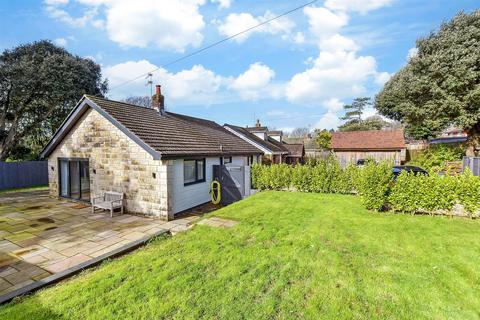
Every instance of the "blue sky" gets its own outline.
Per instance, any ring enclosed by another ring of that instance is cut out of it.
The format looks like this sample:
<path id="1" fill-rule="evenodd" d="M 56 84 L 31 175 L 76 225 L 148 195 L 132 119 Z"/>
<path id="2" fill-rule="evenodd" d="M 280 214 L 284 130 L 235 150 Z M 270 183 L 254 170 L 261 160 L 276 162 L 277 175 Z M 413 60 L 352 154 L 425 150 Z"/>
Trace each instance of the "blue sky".
<path id="1" fill-rule="evenodd" d="M 479 7 L 477 1 L 457 0 L 416 1 L 412 0 L 330 0 L 320 1 L 263 27 L 166 68 L 161 65 L 309 1 L 173 0 L 56 0 L 34 1 L 0 1 L 0 50 L 8 49 L 20 44 L 42 39 L 50 39 L 75 54 L 93 59 L 102 66 L 103 75 L 108 78 L 112 89 L 107 96 L 113 99 L 120 99 L 132 95 L 149 95 L 150 91 L 143 78 L 117 88 L 118 84 L 160 67 L 153 77 L 155 83 L 160 83 L 170 111 L 211 119 L 223 124 L 252 125 L 257 117 L 267 126 L 288 130 L 295 127 L 334 128 L 341 123 L 342 105 L 359 96 L 374 96 L 388 78 L 406 63 L 408 54 L 414 54 L 415 40 L 426 35 L 461 10 L 469 12 Z M 367 115 L 373 115 L 375 110 L 368 110 Z"/>

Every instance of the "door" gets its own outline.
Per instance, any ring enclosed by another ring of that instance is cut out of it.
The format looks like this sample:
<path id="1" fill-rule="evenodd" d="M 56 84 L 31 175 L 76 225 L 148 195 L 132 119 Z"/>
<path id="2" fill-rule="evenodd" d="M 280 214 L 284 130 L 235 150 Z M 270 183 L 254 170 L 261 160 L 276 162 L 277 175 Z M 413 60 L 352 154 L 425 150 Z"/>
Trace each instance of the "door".
<path id="1" fill-rule="evenodd" d="M 222 204 L 229 204 L 240 200 L 244 198 L 245 194 L 245 167 L 237 166 L 213 165 L 213 175 L 214 179 L 220 182 L 221 186 L 221 200 Z"/>
<path id="2" fill-rule="evenodd" d="M 61 197 L 78 200 L 86 201 L 90 201 L 90 192 L 89 169 L 89 164 L 88 159 L 59 159 L 59 194 Z"/>

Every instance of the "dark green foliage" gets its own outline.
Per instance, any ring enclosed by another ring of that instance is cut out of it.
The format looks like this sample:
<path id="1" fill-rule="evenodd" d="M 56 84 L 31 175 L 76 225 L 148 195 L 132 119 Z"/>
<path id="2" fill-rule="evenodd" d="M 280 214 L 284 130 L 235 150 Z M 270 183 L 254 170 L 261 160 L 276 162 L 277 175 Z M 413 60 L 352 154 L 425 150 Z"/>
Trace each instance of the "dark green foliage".
<path id="1" fill-rule="evenodd" d="M 440 171 L 445 170 L 446 166 L 445 165 L 447 161 L 461 161 L 465 153 L 465 149 L 462 145 L 451 146 L 440 144 L 430 146 L 429 148 L 414 155 L 408 164 L 413 165 L 419 166 L 427 170 Z"/>
<path id="2" fill-rule="evenodd" d="M 392 173 L 392 167 L 391 163 L 387 162 L 376 163 L 372 161 L 368 161 L 359 171 L 356 181 L 356 188 L 361 198 L 363 203 L 367 209 L 378 211 L 385 209 L 387 203 L 388 195 L 392 181 L 393 174 Z"/>
<path id="3" fill-rule="evenodd" d="M 102 80 L 100 66 L 91 60 L 72 55 L 62 48 L 55 46 L 49 41 L 40 41 L 19 46 L 11 50 L 5 50 L 0 56 L 0 161 L 7 159 L 30 159 L 38 157 L 38 153 L 84 93 L 102 96 L 107 90 L 107 82 Z"/>
<path id="4" fill-rule="evenodd" d="M 353 100 L 352 104 L 348 105 L 344 105 L 343 107 L 346 111 L 344 117 L 342 117 L 342 120 L 346 120 L 348 122 L 346 123 L 353 121 L 360 121 L 362 115 L 365 108 L 372 105 L 371 99 L 368 97 L 358 97 Z"/>
<path id="5" fill-rule="evenodd" d="M 314 161 L 304 165 L 291 166 L 285 164 L 273 165 L 269 166 L 263 165 L 256 165 L 252 167 L 252 179 L 254 187 L 261 190 L 296 190 L 304 192 L 329 193 L 336 193 L 349 194 L 354 193 L 354 180 L 356 176 L 357 168 L 353 166 L 342 169 L 336 159 L 332 156 L 325 160 Z"/>
<path id="6" fill-rule="evenodd" d="M 424 38 L 417 40 L 418 55 L 410 59 L 405 67 L 395 74 L 386 84 L 383 89 L 376 97 L 375 106 L 381 114 L 404 123 L 409 135 L 416 138 L 426 138 L 434 136 L 449 125 L 454 124 L 468 131 L 471 136 L 478 136 L 480 129 L 480 9 L 469 14 L 461 12 L 449 22 L 441 25 L 438 31 L 433 32 Z"/>
<path id="7" fill-rule="evenodd" d="M 426 213 L 435 214 L 442 210 L 446 211 L 450 211 L 453 207 L 457 203 L 462 205 L 470 216 L 476 216 L 476 212 L 480 207 L 480 178 L 473 176 L 468 168 L 464 174 L 451 176 L 450 175 L 442 176 L 433 173 L 429 175 L 416 175 L 406 172 L 401 172 L 392 188 L 388 200 L 393 210 L 412 214 L 417 213 Z"/>
<path id="8" fill-rule="evenodd" d="M 380 130 L 386 127 L 391 127 L 392 125 L 378 116 L 367 117 L 365 120 L 360 120 L 350 121 L 338 127 L 339 131 L 345 132 L 348 131 L 361 131 L 376 130 Z"/>

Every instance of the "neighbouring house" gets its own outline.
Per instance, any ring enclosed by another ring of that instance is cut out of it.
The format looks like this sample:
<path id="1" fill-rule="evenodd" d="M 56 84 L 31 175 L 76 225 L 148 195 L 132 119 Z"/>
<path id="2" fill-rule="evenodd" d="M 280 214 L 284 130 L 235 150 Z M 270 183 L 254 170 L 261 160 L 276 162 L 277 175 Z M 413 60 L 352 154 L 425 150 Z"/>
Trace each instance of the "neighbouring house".
<path id="1" fill-rule="evenodd" d="M 455 127 L 449 127 L 438 135 L 438 136 L 429 140 L 430 145 L 431 144 L 458 144 L 466 142 L 468 138 L 468 134 L 462 129 Z"/>
<path id="2" fill-rule="evenodd" d="M 262 151 L 212 121 L 187 116 L 165 111 L 160 86 L 157 86 L 153 109 L 86 95 L 79 102 L 66 119 L 42 152 L 42 157 L 48 158 L 50 195 L 89 202 L 93 197 L 102 195 L 106 191 L 124 192 L 127 212 L 151 215 L 170 220 L 177 213 L 209 201 L 213 170 L 212 166 L 222 164 L 228 165 L 247 166 L 260 160 Z"/>
<path id="3" fill-rule="evenodd" d="M 224 128 L 228 130 L 253 146 L 263 151 L 262 162 L 267 164 L 272 163 L 276 164 L 283 163 L 295 164 L 303 162 L 305 153 L 303 144 L 287 144 L 283 139 L 283 132 L 278 130 L 273 131 L 269 131 L 268 128 L 261 125 L 259 119 L 254 127 L 241 127 L 228 124 L 224 124 Z"/>
<path id="4" fill-rule="evenodd" d="M 285 156 L 285 162 L 288 164 L 300 164 L 304 162 L 305 154 L 305 149 L 303 143 L 298 143 L 294 144 L 290 143 L 284 143 L 284 147 L 290 152 Z"/>
<path id="5" fill-rule="evenodd" d="M 369 131 L 333 132 L 332 137 L 331 148 L 335 155 L 339 160 L 341 165 L 345 166 L 352 163 L 356 164 L 359 159 L 373 159 L 377 161 L 388 160 L 393 160 L 396 165 L 400 165 L 405 161 L 406 153 L 406 148 L 403 130 L 373 130 Z"/>

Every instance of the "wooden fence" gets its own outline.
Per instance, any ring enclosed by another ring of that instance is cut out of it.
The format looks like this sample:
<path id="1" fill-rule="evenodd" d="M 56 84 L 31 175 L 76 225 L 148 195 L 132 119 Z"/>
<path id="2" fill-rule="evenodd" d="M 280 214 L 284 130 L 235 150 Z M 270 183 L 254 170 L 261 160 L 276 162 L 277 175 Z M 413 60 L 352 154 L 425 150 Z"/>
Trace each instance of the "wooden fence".
<path id="1" fill-rule="evenodd" d="M 44 185 L 48 184 L 48 161 L 26 161 L 24 162 L 0 162 L 0 190 L 18 188 L 23 188 Z"/>

